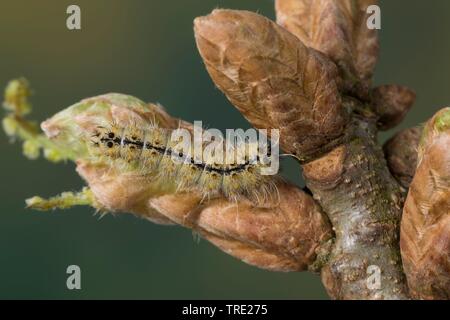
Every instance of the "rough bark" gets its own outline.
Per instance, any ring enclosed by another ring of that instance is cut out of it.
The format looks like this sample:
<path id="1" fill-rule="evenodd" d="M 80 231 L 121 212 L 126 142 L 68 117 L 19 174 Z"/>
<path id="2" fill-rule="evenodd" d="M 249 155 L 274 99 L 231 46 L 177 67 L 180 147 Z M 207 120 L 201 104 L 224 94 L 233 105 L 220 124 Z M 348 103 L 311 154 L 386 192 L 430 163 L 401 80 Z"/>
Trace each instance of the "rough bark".
<path id="1" fill-rule="evenodd" d="M 322 270 L 322 279 L 330 296 L 336 299 L 408 299 L 407 289 L 402 269 L 399 247 L 399 227 L 403 196 L 398 184 L 391 176 L 384 161 L 381 149 L 375 142 L 376 126 L 374 122 L 363 119 L 354 118 L 346 143 L 328 154 L 303 166 L 307 185 L 330 218 L 336 238 L 330 257 Z M 372 265 L 379 267 L 381 272 L 381 288 L 369 290 L 367 268 Z"/>

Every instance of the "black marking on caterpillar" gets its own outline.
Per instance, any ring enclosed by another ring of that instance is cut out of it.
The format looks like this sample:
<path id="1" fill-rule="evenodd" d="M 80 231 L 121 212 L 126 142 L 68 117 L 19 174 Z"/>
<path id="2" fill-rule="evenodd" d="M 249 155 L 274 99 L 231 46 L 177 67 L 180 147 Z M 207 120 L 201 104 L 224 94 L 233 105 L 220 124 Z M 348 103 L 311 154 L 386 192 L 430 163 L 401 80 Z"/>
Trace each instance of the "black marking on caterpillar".
<path id="1" fill-rule="evenodd" d="M 213 166 L 203 163 L 196 163 L 193 158 L 185 155 L 181 152 L 178 152 L 177 157 L 184 160 L 200 169 L 211 172 L 216 172 L 220 174 L 229 175 L 235 172 L 239 172 L 245 170 L 247 166 L 252 163 L 248 161 L 233 168 L 214 168 Z M 109 148 L 111 148 L 115 145 L 130 146 L 134 146 L 138 149 L 144 149 L 144 143 L 139 140 L 134 141 L 126 139 L 114 138 L 109 137 L 105 138 L 104 137 L 100 139 L 101 143 L 105 144 Z M 147 142 L 145 145 L 145 148 L 155 150 L 163 155 L 171 156 L 176 153 L 172 149 L 154 146 Z M 255 158 L 259 161 L 259 155 Z"/>
<path id="2" fill-rule="evenodd" d="M 206 160 L 199 161 L 189 154 L 184 154 L 181 150 L 176 150 L 169 138 L 173 130 L 152 126 L 142 129 L 131 126 L 125 127 L 114 124 L 107 127 L 99 126 L 91 136 L 91 153 L 95 158 L 104 157 L 111 165 L 126 171 L 138 171 L 142 174 L 148 175 L 161 184 L 174 184 L 177 191 L 191 191 L 195 189 L 201 192 L 205 199 L 215 195 L 222 194 L 234 201 L 243 196 L 251 200 L 259 201 L 269 196 L 278 195 L 275 181 L 281 178 L 277 176 L 266 176 L 261 174 L 260 169 L 265 166 L 260 163 L 260 156 L 256 155 L 251 159 L 246 155 L 244 163 L 238 163 L 224 164 Z M 267 157 L 271 155 L 271 144 L 267 143 Z M 246 147 L 242 145 L 238 147 Z"/>

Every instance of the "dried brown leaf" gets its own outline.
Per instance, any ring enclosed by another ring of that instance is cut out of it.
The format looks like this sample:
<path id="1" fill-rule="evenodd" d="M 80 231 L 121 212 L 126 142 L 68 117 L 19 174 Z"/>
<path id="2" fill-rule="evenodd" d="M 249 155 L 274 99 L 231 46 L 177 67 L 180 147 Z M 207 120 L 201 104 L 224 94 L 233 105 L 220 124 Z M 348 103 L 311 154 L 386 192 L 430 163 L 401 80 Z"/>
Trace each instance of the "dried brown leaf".
<path id="1" fill-rule="evenodd" d="M 367 7 L 378 2 L 374 0 L 342 0 L 338 1 L 328 0 L 276 0 L 277 22 L 295 35 L 308 46 L 324 53 L 332 59 L 340 68 L 344 83 L 344 90 L 358 90 L 360 95 L 364 95 L 369 86 L 377 60 L 379 48 L 377 31 L 368 28 L 366 23 L 368 18 Z"/>
<path id="2" fill-rule="evenodd" d="M 414 92 L 405 86 L 395 85 L 385 85 L 374 88 L 372 91 L 372 100 L 375 110 L 379 117 L 378 124 L 379 129 L 384 130 L 388 130 L 398 125 L 404 118 L 415 102 L 416 96 Z"/>
<path id="3" fill-rule="evenodd" d="M 412 181 L 417 165 L 417 155 L 419 142 L 422 131 L 421 128 L 415 127 L 413 128 L 409 128 L 399 132 L 385 143 L 383 149 L 388 166 L 391 173 L 402 186 L 407 189 Z"/>
<path id="4" fill-rule="evenodd" d="M 88 183 L 100 207 L 113 212 L 130 212 L 159 224 L 179 224 L 194 230 L 227 253 L 245 262 L 265 269 L 277 271 L 303 271 L 316 259 L 316 251 L 320 245 L 332 236 L 331 228 L 325 216 L 311 197 L 293 185 L 281 182 L 277 183 L 281 198 L 267 200 L 263 207 L 257 207 L 246 199 L 235 202 L 222 198 L 217 198 L 207 202 L 201 202 L 201 195 L 194 193 L 171 193 L 154 195 L 149 177 L 118 173 L 110 168 L 103 168 L 80 161 L 76 170 Z"/>
<path id="5" fill-rule="evenodd" d="M 414 298 L 429 299 L 450 299 L 450 151 L 450 108 L 442 110 L 431 119 L 425 128 L 419 151 L 419 164 L 410 187 L 409 192 L 404 208 L 401 226 L 401 250 L 405 273 L 407 277 L 409 287 Z"/>
<path id="6" fill-rule="evenodd" d="M 195 36 L 200 53 L 214 82 L 247 119 L 257 128 L 280 128 L 280 141 L 284 150 L 301 158 L 305 158 L 321 149 L 325 145 L 342 136 L 345 128 L 346 118 L 336 83 L 336 68 L 326 57 L 314 50 L 306 47 L 294 36 L 268 19 L 252 12 L 229 10 L 214 10 L 210 15 L 195 19 Z"/>

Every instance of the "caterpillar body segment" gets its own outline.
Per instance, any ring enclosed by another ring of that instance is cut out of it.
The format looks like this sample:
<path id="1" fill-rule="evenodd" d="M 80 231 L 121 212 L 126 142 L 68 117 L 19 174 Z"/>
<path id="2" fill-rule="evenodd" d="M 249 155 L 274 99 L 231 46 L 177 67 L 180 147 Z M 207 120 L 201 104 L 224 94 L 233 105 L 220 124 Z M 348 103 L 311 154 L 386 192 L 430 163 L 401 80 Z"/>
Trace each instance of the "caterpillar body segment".
<path id="1" fill-rule="evenodd" d="M 174 137 L 175 129 L 162 128 L 152 124 L 146 128 L 130 125 L 125 126 L 113 123 L 108 125 L 98 126 L 90 136 L 89 149 L 91 156 L 96 159 L 100 158 L 111 166 L 123 171 L 145 175 L 157 183 L 168 185 L 174 185 L 178 192 L 197 190 L 206 198 L 222 195 L 230 199 L 236 200 L 244 196 L 252 201 L 260 202 L 277 194 L 276 182 L 280 177 L 273 175 L 264 175 L 261 170 L 268 165 L 261 161 L 267 154 L 260 156 L 261 147 L 255 141 L 239 143 L 232 148 L 226 148 L 223 152 L 199 153 L 195 151 L 194 142 L 186 146 Z M 202 142 L 202 150 L 210 146 L 210 142 Z M 266 151 L 270 153 L 270 147 Z"/>

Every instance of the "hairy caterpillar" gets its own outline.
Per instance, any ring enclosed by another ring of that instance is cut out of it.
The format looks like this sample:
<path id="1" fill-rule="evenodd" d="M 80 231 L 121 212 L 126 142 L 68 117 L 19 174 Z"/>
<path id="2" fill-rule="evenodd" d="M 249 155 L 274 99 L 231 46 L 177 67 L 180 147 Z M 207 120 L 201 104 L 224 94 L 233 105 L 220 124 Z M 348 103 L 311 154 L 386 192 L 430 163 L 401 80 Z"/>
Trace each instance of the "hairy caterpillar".
<path id="1" fill-rule="evenodd" d="M 175 185 L 177 191 L 187 191 L 198 190 L 206 199 L 221 194 L 230 199 L 235 200 L 243 196 L 251 200 L 259 202 L 269 196 L 277 195 L 276 181 L 278 176 L 263 174 L 263 170 L 268 168 L 267 157 L 271 157 L 271 143 L 264 145 L 254 141 L 240 141 L 237 146 L 223 150 L 228 155 L 233 154 L 225 160 L 223 155 L 218 156 L 217 151 L 205 154 L 197 155 L 193 145 L 180 144 L 179 140 L 173 138 L 178 129 L 172 129 L 162 128 L 152 124 L 147 127 L 140 127 L 134 124 L 124 125 L 114 123 L 103 126 L 97 126 L 90 136 L 90 153 L 95 157 L 104 157 L 111 165 L 127 171 L 137 171 L 141 174 L 147 175 L 157 183 Z M 206 149 L 212 146 L 215 142 L 203 143 L 201 147 Z"/>

